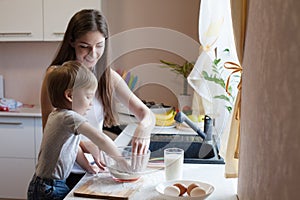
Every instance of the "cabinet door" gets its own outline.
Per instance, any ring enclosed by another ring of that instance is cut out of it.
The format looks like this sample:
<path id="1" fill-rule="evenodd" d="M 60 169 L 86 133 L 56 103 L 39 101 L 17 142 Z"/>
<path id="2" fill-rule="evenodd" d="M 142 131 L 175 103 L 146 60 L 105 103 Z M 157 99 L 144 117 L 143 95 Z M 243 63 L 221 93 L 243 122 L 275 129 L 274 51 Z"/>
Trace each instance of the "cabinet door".
<path id="1" fill-rule="evenodd" d="M 0 0 L 0 41 L 39 41 L 43 40 L 43 23 L 42 4 L 42 0 Z"/>
<path id="2" fill-rule="evenodd" d="M 71 17 L 77 12 L 83 9 L 87 9 L 91 8 L 100 10 L 101 8 L 101 0 L 75 0 L 77 1 L 71 0 L 44 0 L 44 40 L 47 41 L 61 41 L 65 32 L 68 23 Z"/>
<path id="3" fill-rule="evenodd" d="M 34 118 L 28 117 L 0 117 L 0 157 L 13 158 L 35 158 L 35 138 L 34 122 Z"/>
<path id="4" fill-rule="evenodd" d="M 35 168 L 35 164 L 34 159 L 26 159 L 4 158 L 0 158 L 0 185 L 1 183 L 0 190 L 0 198 L 2 199 L 6 199 L 10 198 L 15 199 L 27 199 L 27 191 L 28 185 L 34 173 Z"/>
<path id="5" fill-rule="evenodd" d="M 34 118 L 30 117 L 11 117 L 0 117 L 0 185 L 0 198 L 26 199 L 26 196 L 28 184 L 34 172 L 36 163 L 35 160 L 36 155 L 35 138 L 35 122 Z"/>

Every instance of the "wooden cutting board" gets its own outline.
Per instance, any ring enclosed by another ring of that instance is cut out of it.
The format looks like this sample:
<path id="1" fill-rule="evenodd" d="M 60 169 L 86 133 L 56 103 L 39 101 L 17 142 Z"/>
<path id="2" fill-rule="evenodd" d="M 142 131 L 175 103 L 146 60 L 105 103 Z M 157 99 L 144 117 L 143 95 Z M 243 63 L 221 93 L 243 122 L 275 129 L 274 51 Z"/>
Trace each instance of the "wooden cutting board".
<path id="1" fill-rule="evenodd" d="M 133 182 L 119 183 L 112 179 L 112 177 L 108 176 L 96 176 L 88 179 L 81 186 L 74 190 L 74 196 L 92 198 L 100 198 L 116 200 L 129 200 L 130 198 L 142 184 L 142 180 L 140 180 Z"/>

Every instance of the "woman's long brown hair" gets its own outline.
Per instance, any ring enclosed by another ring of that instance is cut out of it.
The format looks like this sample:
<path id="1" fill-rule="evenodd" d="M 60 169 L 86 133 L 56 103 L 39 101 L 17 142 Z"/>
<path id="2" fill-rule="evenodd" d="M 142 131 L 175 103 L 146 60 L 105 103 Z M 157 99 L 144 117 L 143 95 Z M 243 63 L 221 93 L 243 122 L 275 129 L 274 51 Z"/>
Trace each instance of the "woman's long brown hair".
<path id="1" fill-rule="evenodd" d="M 58 51 L 56 56 L 52 62 L 50 66 L 57 65 L 61 65 L 65 62 L 71 60 L 76 60 L 75 48 L 71 44 L 78 38 L 84 35 L 88 32 L 93 31 L 99 31 L 105 38 L 105 46 L 104 53 L 96 64 L 94 72 L 98 80 L 98 85 L 97 98 L 102 102 L 104 114 L 104 126 L 110 126 L 118 124 L 116 120 L 113 113 L 111 80 L 110 67 L 106 65 L 108 64 L 108 52 L 109 44 L 108 39 L 109 35 L 108 26 L 105 17 L 97 10 L 89 9 L 85 9 L 76 13 L 71 19 L 68 25 L 67 29 L 60 47 Z"/>

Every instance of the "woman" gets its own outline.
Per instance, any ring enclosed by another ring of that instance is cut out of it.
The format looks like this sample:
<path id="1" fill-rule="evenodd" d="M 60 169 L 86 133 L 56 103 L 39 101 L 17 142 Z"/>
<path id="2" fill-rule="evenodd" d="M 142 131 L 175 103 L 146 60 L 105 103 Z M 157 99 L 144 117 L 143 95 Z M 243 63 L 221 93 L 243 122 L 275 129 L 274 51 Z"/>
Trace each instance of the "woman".
<path id="1" fill-rule="evenodd" d="M 92 108 L 87 114 L 88 121 L 95 127 L 102 131 L 103 124 L 107 126 L 117 125 L 117 121 L 113 111 L 114 99 L 118 99 L 122 103 L 135 115 L 139 122 L 133 136 L 132 143 L 134 153 L 145 153 L 148 149 L 150 141 L 150 133 L 155 124 L 155 118 L 152 112 L 134 95 L 120 76 L 108 66 L 108 42 L 109 34 L 106 20 L 102 14 L 96 10 L 81 10 L 72 17 L 67 27 L 63 40 L 56 56 L 48 68 L 42 85 L 41 94 L 41 106 L 43 127 L 45 127 L 49 113 L 55 108 L 51 105 L 47 91 L 47 77 L 52 70 L 58 65 L 62 65 L 65 61 L 72 60 L 76 60 L 82 63 L 94 73 L 98 80 L 98 87 Z M 80 144 L 81 148 L 79 151 L 88 152 L 92 154 L 95 162 L 99 168 L 88 169 L 85 168 L 87 161 L 85 157 L 78 154 L 76 161 L 85 170 L 91 171 L 97 174 L 102 166 L 100 161 L 98 148 L 89 140 L 82 140 Z M 67 181 L 68 186 L 71 188 L 78 182 L 83 175 L 78 176 L 72 172 Z"/>

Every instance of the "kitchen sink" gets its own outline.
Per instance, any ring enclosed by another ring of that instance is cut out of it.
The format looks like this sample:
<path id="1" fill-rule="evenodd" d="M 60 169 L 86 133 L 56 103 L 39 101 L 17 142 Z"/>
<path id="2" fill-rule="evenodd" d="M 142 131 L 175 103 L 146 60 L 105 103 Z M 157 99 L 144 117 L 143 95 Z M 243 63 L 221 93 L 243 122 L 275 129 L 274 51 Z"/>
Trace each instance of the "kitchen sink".
<path id="1" fill-rule="evenodd" d="M 197 135 L 191 135 L 169 134 L 151 134 L 151 140 L 149 148 L 151 151 L 151 158 L 156 158 L 163 157 L 164 149 L 176 147 L 184 150 L 184 163 L 210 164 L 224 164 L 224 159 L 218 155 L 218 150 L 212 141 L 207 142 L 203 142 L 201 138 Z"/>

